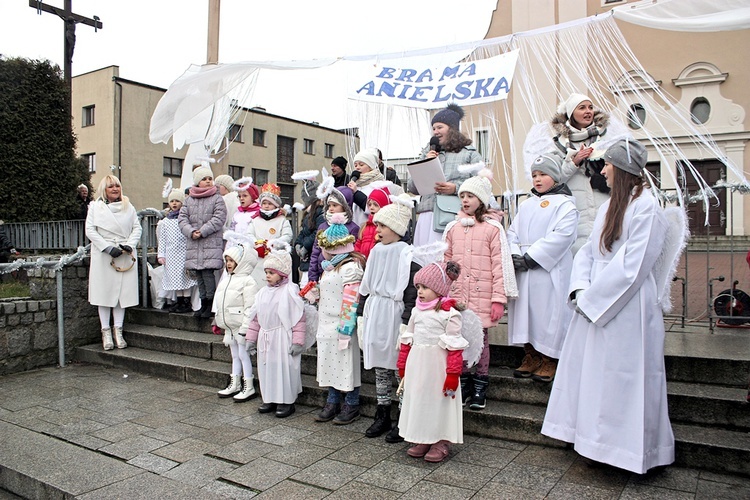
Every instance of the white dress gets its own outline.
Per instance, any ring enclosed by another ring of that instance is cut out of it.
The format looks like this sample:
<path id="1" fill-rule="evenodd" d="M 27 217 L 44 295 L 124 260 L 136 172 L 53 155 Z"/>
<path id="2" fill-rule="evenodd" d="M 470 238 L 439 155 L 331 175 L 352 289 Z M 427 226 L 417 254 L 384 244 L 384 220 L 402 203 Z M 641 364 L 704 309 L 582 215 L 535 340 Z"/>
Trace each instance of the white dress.
<path id="1" fill-rule="evenodd" d="M 189 289 L 198 283 L 194 280 L 189 278 L 185 271 L 186 243 L 187 239 L 179 228 L 177 219 L 164 218 L 157 226 L 159 247 L 158 245 L 158 257 L 165 259 L 162 289 L 169 291 Z"/>
<path id="2" fill-rule="evenodd" d="M 521 255 L 528 253 L 541 267 L 515 273 L 519 292 L 517 299 L 508 301 L 508 326 L 509 342 L 513 344 L 531 343 L 536 350 L 549 357 L 557 359 L 560 355 L 564 338 L 573 313 L 566 303 L 569 281 L 573 258 L 571 248 L 575 241 L 578 216 L 573 196 L 559 194 L 542 196 L 532 196 L 520 205 L 518 212 L 507 232 L 511 253 Z M 539 312 L 543 304 L 543 313 Z"/>
<path id="3" fill-rule="evenodd" d="M 257 343 L 257 370 L 263 401 L 267 403 L 290 404 L 295 402 L 298 394 L 302 392 L 301 369 L 300 364 L 301 356 L 290 356 L 289 349 L 292 344 L 292 329 L 299 321 L 304 313 L 304 304 L 299 295 L 299 287 L 295 284 L 290 282 L 276 287 L 265 286 L 257 293 L 255 305 L 249 316 L 257 318 L 260 327 Z"/>
<path id="4" fill-rule="evenodd" d="M 365 369 L 371 369 L 375 367 L 395 370 L 398 357 L 399 330 L 402 322 L 401 317 L 404 311 L 403 292 L 409 284 L 413 247 L 402 241 L 384 245 L 380 243 L 375 245 L 370 253 L 360 288 L 360 294 L 368 296 L 363 313 L 363 328 L 359 333 Z"/>
<path id="5" fill-rule="evenodd" d="M 432 444 L 444 439 L 452 443 L 463 443 L 462 397 L 459 385 L 454 398 L 444 396 L 443 387 L 446 376 L 448 349 L 455 350 L 467 348 L 469 343 L 461 336 L 461 314 L 453 308 L 448 311 L 421 310 L 416 306 L 412 312 L 407 330 L 401 337 L 401 343 L 411 345 L 405 368 L 403 403 L 398 425 L 400 435 L 409 443 Z"/>
<path id="6" fill-rule="evenodd" d="M 664 326 L 653 269 L 664 243 L 667 222 L 660 207 L 649 191 L 645 190 L 639 197 L 631 201 L 625 213 L 621 237 L 613 244 L 611 252 L 600 253 L 599 241 L 609 200 L 600 208 L 590 239 L 575 256 L 569 290 L 579 290 L 578 306 L 592 322 L 575 313 L 567 333 L 542 430 L 545 435 L 574 444 L 575 450 L 583 456 L 637 473 L 645 473 L 649 468 L 674 462 L 674 439 L 668 415 L 664 351 Z"/>
<path id="7" fill-rule="evenodd" d="M 343 298 L 344 285 L 361 282 L 363 271 L 358 262 L 350 261 L 345 263 L 337 270 L 323 272 L 318 283 L 320 295 L 318 310 L 317 353 L 317 381 L 321 387 L 333 387 L 339 391 L 348 392 L 361 385 L 360 351 L 356 332 L 352 335 L 348 348 L 343 350 L 339 350 L 339 334 L 338 329 Z"/>

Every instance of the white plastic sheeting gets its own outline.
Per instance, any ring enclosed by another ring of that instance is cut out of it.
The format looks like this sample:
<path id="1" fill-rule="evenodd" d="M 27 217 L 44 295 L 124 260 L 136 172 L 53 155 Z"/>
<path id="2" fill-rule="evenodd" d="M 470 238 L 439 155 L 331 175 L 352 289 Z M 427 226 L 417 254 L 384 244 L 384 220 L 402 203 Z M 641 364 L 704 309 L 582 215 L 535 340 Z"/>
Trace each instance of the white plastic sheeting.
<path id="1" fill-rule="evenodd" d="M 750 0 L 647 0 L 642 2 L 615 7 L 612 11 L 616 19 L 646 27 L 665 30 L 693 32 L 708 32 L 750 29 Z"/>

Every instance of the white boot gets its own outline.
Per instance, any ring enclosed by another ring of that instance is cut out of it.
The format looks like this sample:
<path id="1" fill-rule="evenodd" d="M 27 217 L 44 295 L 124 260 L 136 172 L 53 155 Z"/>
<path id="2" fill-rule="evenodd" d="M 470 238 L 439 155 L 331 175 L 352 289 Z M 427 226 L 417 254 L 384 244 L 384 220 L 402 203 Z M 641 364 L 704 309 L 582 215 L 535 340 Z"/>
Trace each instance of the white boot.
<path id="1" fill-rule="evenodd" d="M 230 375 L 230 380 L 228 385 L 225 389 L 221 390 L 217 393 L 220 398 L 227 398 L 232 396 L 240 392 L 241 388 L 241 375 Z"/>
<path id="2" fill-rule="evenodd" d="M 118 349 L 122 349 L 127 347 L 127 344 L 123 337 L 122 333 L 123 331 L 122 327 L 115 326 L 113 330 L 114 330 L 114 340 Z"/>
<path id="3" fill-rule="evenodd" d="M 238 394 L 236 394 L 233 398 L 235 402 L 243 402 L 247 401 L 251 399 L 255 396 L 255 391 L 253 383 L 253 377 L 247 378 L 242 377 L 243 386 L 242 391 Z"/>
<path id="4" fill-rule="evenodd" d="M 112 350 L 114 346 L 113 344 L 112 331 L 110 328 L 102 328 L 101 330 L 102 338 L 102 342 L 104 350 Z"/>

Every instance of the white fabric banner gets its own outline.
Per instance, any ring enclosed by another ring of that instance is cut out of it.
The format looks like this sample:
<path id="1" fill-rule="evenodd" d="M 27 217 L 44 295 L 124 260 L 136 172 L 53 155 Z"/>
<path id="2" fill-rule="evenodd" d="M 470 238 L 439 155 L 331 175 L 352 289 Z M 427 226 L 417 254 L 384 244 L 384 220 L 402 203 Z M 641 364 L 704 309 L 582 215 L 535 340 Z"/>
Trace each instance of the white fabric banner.
<path id="1" fill-rule="evenodd" d="M 432 109 L 443 108 L 448 102 L 455 102 L 464 106 L 479 104 L 506 99 L 510 90 L 519 51 L 514 50 L 504 54 L 486 59 L 453 64 L 442 67 L 420 67 L 416 64 L 405 67 L 382 65 L 375 67 L 369 64 L 361 76 L 350 78 L 349 99 L 423 109 Z"/>

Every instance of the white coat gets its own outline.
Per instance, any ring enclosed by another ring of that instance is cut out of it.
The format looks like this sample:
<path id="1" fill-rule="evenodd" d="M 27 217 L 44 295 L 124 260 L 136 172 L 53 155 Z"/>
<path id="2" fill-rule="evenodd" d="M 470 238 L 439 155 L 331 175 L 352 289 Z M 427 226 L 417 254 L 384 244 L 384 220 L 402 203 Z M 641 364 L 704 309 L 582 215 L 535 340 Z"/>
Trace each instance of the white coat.
<path id="1" fill-rule="evenodd" d="M 138 287 L 138 268 L 136 248 L 140 239 L 142 230 L 135 209 L 123 195 L 122 201 L 107 204 L 101 198 L 90 203 L 85 225 L 86 235 L 91 242 L 91 250 L 89 280 L 89 303 L 96 306 L 115 307 L 130 307 L 139 304 Z M 121 244 L 128 245 L 133 249 L 132 257 L 126 253 L 115 259 L 103 250 L 111 246 L 117 247 Z M 126 268 L 133 264 L 129 271 L 119 272 L 110 264 L 114 261 L 115 266 Z"/>
<path id="2" fill-rule="evenodd" d="M 233 272 L 225 274 L 217 286 L 214 298 L 215 314 L 215 322 L 217 326 L 225 331 L 223 341 L 225 345 L 230 346 L 232 339 L 245 348 L 245 336 L 250 320 L 247 315 L 255 302 L 258 285 L 251 275 L 258 262 L 257 254 L 253 248 L 246 247 Z"/>
<path id="3" fill-rule="evenodd" d="M 279 239 L 291 245 L 294 237 L 290 222 L 282 214 L 269 220 L 265 220 L 260 216 L 253 218 L 251 222 L 246 228 L 245 235 L 254 240 L 264 240 L 268 242 L 274 239 Z M 266 284 L 265 271 L 263 265 L 265 258 L 259 258 L 259 262 L 254 269 L 252 275 L 259 287 L 258 290 Z"/>
<path id="4" fill-rule="evenodd" d="M 575 241 L 578 216 L 574 197 L 564 194 L 549 194 L 540 196 L 534 195 L 522 203 L 507 233 L 512 254 L 521 255 L 527 254 L 538 263 L 540 267 L 516 273 L 518 288 L 518 298 L 508 302 L 508 326 L 509 342 L 513 344 L 531 343 L 536 350 L 551 358 L 559 359 L 564 338 L 573 312 L 566 304 L 566 299 L 573 258 L 570 249 Z"/>
<path id="5" fill-rule="evenodd" d="M 637 473 L 645 473 L 648 469 L 674 462 L 674 438 L 668 416 L 664 350 L 664 324 L 654 277 L 654 265 L 661 252 L 667 230 L 667 223 L 662 210 L 650 192 L 646 190 L 631 202 L 625 212 L 621 237 L 613 244 L 611 253 L 599 251 L 599 242 L 609 201 L 600 207 L 590 239 L 574 258 L 570 290 L 580 290 L 576 304 L 591 321 L 576 312 L 567 333 L 542 430 L 545 435 L 574 444 L 575 450 L 583 456 Z"/>

